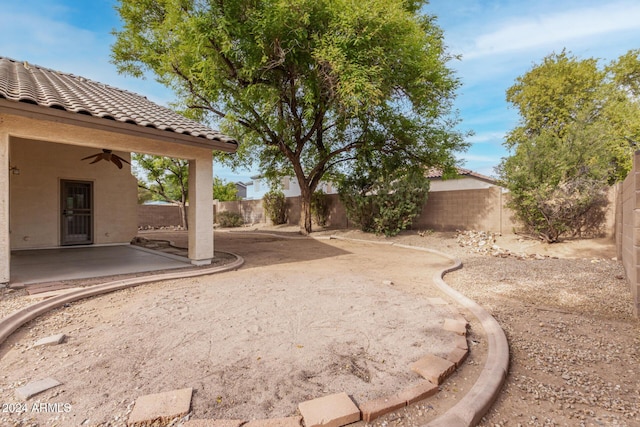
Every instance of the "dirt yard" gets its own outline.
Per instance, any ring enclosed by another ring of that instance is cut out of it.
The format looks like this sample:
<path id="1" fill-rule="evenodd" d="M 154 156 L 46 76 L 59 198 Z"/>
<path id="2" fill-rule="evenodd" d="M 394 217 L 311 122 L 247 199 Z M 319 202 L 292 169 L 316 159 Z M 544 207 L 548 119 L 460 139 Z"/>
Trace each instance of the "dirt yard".
<path id="1" fill-rule="evenodd" d="M 428 352 L 445 357 L 455 346 L 453 333 L 442 330 L 443 319 L 452 315 L 448 307 L 429 304 L 427 297 L 443 297 L 430 285 L 433 273 L 451 263 L 443 257 L 385 246 L 349 242 L 234 235 L 217 237 L 218 249 L 239 253 L 247 260 L 243 269 L 217 275 L 151 284 L 75 303 L 39 318 L 19 330 L 0 347 L 0 402 L 15 403 L 14 388 L 50 376 L 64 384 L 29 400 L 29 407 L 38 402 L 69 404 L 70 411 L 59 413 L 1 413 L 1 425 L 84 425 L 123 426 L 135 400 L 138 396 L 193 386 L 192 418 L 229 418 L 252 419 L 295 415 L 298 402 L 346 390 L 358 403 L 392 393 L 421 380 L 408 366 Z M 66 342 L 58 346 L 32 347 L 37 339 L 59 333 L 68 335 Z M 436 408 L 425 408 L 423 420 L 436 416 Z"/>
<path id="2" fill-rule="evenodd" d="M 13 388 L 35 378 L 53 376 L 66 384 L 38 399 L 73 403 L 69 414 L 0 414 L 0 422 L 22 426 L 58 425 L 122 425 L 137 396 L 187 386 L 194 386 L 193 418 L 286 416 L 295 413 L 295 401 L 346 389 L 358 400 L 377 397 L 413 380 L 406 373 L 406 362 L 427 350 L 427 336 L 444 345 L 429 317 L 415 316 L 427 310 L 436 317 L 447 314 L 425 303 L 425 297 L 440 296 L 429 286 L 432 268 L 449 264 L 444 259 L 432 259 L 425 265 L 425 254 L 378 245 L 290 240 L 264 236 L 247 245 L 241 236 L 227 235 L 215 248 L 241 253 L 248 261 L 242 270 L 212 277 L 154 284 L 77 303 L 31 323 L 0 347 L 0 402 L 14 402 Z M 454 233 L 409 233 L 390 239 L 401 243 L 438 249 L 462 260 L 465 267 L 444 277 L 451 286 L 477 301 L 496 317 L 506 332 L 511 350 L 511 369 L 502 393 L 480 426 L 640 426 L 640 323 L 631 316 L 631 297 L 611 240 L 578 240 L 548 246 L 514 236 L 476 237 L 460 241 Z M 442 387 L 436 397 L 372 422 L 375 427 L 418 427 L 445 410 L 469 389 L 483 364 L 486 348 L 479 326 L 471 319 L 470 358 Z M 65 345 L 40 349 L 31 348 L 34 339 L 61 331 L 70 335 Z M 390 240 L 353 231 L 338 234 L 361 239 Z M 495 256 L 480 248 L 496 246 L 503 255 Z M 384 285 L 383 280 L 393 280 L 394 285 Z"/>

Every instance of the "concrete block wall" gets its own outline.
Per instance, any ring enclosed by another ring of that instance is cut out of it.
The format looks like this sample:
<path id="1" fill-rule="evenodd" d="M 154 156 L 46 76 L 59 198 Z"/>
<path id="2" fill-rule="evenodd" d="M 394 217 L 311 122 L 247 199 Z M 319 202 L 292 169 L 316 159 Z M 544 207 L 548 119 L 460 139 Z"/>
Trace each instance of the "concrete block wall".
<path id="1" fill-rule="evenodd" d="M 439 231 L 453 231 L 457 229 L 467 230 L 471 229 L 505 233 L 511 233 L 515 227 L 512 217 L 512 212 L 505 206 L 506 196 L 500 187 L 490 187 L 492 188 L 467 190 L 431 192 L 420 216 L 413 221 L 413 229 L 427 228 Z"/>
<path id="2" fill-rule="evenodd" d="M 226 201 L 222 202 L 218 201 L 214 201 L 214 211 L 216 215 L 222 212 L 235 212 L 241 215 L 245 224 L 265 223 L 266 218 L 262 204 L 262 200 L 243 200 L 241 201 Z M 213 222 L 216 222 L 215 217 Z"/>
<path id="3" fill-rule="evenodd" d="M 148 228 L 171 227 L 181 226 L 182 221 L 179 207 L 174 205 L 138 205 L 137 215 L 138 217 L 138 227 L 143 229 Z"/>
<path id="4" fill-rule="evenodd" d="M 640 313 L 640 285 L 638 281 L 640 276 L 640 182 L 640 150 L 634 155 L 634 167 L 622 184 L 618 186 L 619 190 L 616 206 L 616 244 L 618 251 L 618 257 L 622 259 L 633 300 L 634 313 L 637 318 Z"/>

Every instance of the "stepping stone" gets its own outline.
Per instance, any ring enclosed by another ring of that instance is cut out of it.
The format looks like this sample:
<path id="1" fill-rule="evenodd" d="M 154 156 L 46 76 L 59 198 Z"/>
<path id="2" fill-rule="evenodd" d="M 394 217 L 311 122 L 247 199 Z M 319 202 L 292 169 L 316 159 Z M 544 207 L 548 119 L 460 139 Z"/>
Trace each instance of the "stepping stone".
<path id="1" fill-rule="evenodd" d="M 443 329 L 448 331 L 453 332 L 459 335 L 466 335 L 467 331 L 467 322 L 463 320 L 445 319 Z"/>
<path id="2" fill-rule="evenodd" d="M 51 378 L 46 378 L 41 380 L 29 383 L 24 386 L 20 387 L 15 390 L 17 396 L 23 400 L 27 400 L 32 397 L 40 393 L 55 387 L 61 385 L 62 383 L 55 379 Z"/>
<path id="3" fill-rule="evenodd" d="M 194 420 L 190 420 L 184 423 L 182 427 L 239 427 L 246 422 L 243 420 L 224 420 L 202 419 L 196 419 Z"/>
<path id="4" fill-rule="evenodd" d="M 256 420 L 247 423 L 242 427 L 301 427 L 302 417 L 298 416 L 297 417 L 277 418 L 272 419 Z"/>
<path id="5" fill-rule="evenodd" d="M 455 371 L 455 364 L 448 360 L 439 357 L 432 354 L 428 354 L 414 363 L 410 366 L 413 371 L 419 374 L 424 378 L 434 384 L 439 385 L 452 373 Z"/>
<path id="6" fill-rule="evenodd" d="M 305 427 L 339 427 L 359 421 L 360 421 L 360 410 L 345 392 L 331 395 L 299 403 L 298 408 L 304 420 Z"/>
<path id="7" fill-rule="evenodd" d="M 127 425 L 132 426 L 150 424 L 154 422 L 166 422 L 174 418 L 180 417 L 189 413 L 193 389 L 191 388 L 184 388 L 186 389 L 175 390 L 167 392 L 142 396 L 137 399 L 128 420 Z"/>
<path id="8" fill-rule="evenodd" d="M 52 336 L 46 337 L 39 340 L 34 343 L 34 347 L 41 346 L 56 345 L 60 344 L 65 340 L 66 336 L 65 334 L 58 334 Z"/>

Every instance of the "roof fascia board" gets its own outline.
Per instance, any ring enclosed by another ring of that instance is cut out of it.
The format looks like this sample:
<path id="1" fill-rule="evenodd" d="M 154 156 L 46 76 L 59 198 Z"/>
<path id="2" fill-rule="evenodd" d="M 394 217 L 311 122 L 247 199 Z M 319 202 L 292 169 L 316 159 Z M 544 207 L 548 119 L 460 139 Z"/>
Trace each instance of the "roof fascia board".
<path id="1" fill-rule="evenodd" d="M 61 123 L 128 135 L 154 139 L 177 144 L 231 153 L 237 151 L 237 144 L 191 136 L 149 127 L 143 127 L 138 125 L 86 115 L 26 103 L 0 99 L 0 113 L 20 115 L 28 118 L 45 120 L 57 123 Z"/>

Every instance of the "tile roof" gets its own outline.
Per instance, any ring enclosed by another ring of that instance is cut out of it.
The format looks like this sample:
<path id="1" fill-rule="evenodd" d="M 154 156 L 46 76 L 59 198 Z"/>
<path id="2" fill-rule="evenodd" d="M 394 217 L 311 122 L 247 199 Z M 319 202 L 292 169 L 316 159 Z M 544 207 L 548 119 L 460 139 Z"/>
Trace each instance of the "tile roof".
<path id="1" fill-rule="evenodd" d="M 495 184 L 496 180 L 490 177 L 474 172 L 474 171 L 462 168 L 456 168 L 459 177 L 474 177 Z M 428 172 L 427 177 L 431 179 L 443 179 L 443 170 L 436 168 L 431 168 Z"/>
<path id="2" fill-rule="evenodd" d="M 173 111 L 149 101 L 146 97 L 71 74 L 60 72 L 4 57 L 0 57 L 0 97 L 12 101 L 33 104 L 39 106 L 121 122 L 211 140 L 237 145 L 237 141 Z"/>

